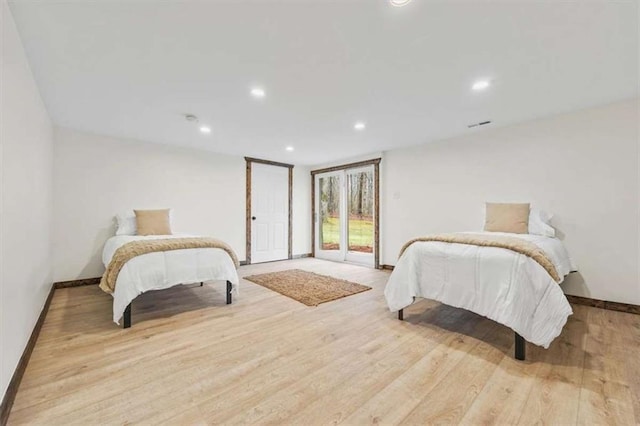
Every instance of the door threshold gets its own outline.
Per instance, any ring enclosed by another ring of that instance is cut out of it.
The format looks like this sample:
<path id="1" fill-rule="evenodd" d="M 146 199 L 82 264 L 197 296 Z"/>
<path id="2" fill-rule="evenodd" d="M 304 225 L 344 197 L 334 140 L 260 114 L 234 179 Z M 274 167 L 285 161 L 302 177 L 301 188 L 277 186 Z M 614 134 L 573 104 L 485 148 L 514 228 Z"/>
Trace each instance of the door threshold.
<path id="1" fill-rule="evenodd" d="M 329 259 L 327 259 L 316 257 L 316 259 L 327 261 L 340 264 L 346 264 L 356 266 L 364 267 L 372 269 L 375 269 L 374 265 L 370 264 L 361 263 L 357 262 L 344 260 L 344 261 Z"/>

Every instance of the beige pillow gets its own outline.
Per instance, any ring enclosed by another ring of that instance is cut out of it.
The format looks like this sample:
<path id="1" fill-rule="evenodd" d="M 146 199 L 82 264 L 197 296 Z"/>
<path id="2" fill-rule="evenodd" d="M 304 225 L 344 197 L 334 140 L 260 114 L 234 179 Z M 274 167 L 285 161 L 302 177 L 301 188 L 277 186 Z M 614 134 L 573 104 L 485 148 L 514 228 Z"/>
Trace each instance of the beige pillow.
<path id="1" fill-rule="evenodd" d="M 530 210 L 530 203 L 517 204 L 497 203 L 486 203 L 486 214 L 484 231 L 501 232 L 524 234 L 528 233 L 528 226 Z"/>
<path id="2" fill-rule="evenodd" d="M 137 230 L 137 235 L 171 235 L 170 220 L 169 209 L 163 209 L 159 210 L 134 210 L 136 218 Z"/>

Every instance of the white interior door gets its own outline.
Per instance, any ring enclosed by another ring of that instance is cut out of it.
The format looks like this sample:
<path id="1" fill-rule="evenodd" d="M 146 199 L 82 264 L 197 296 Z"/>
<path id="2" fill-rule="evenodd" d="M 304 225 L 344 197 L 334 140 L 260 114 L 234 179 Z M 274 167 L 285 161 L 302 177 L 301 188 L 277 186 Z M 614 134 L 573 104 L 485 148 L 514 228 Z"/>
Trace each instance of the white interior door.
<path id="1" fill-rule="evenodd" d="M 346 261 L 374 267 L 375 260 L 374 255 L 375 246 L 374 241 L 375 207 L 374 181 L 374 170 L 372 165 L 366 167 L 343 170 L 315 175 L 315 198 L 316 202 L 315 231 L 315 249 L 316 257 L 337 261 Z"/>
<path id="2" fill-rule="evenodd" d="M 257 163 L 253 163 L 251 173 L 251 210 L 252 218 L 251 241 L 251 263 L 256 263 L 288 259 L 288 252 L 289 228 L 288 224 L 289 218 L 288 175 L 289 171 L 286 167 L 274 166 Z"/>

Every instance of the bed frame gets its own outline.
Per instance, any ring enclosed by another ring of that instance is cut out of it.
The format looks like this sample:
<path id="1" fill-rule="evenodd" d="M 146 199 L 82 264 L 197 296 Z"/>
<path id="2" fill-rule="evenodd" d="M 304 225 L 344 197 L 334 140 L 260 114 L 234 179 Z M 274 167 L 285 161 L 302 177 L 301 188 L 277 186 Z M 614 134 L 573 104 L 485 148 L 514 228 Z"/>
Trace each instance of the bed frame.
<path id="1" fill-rule="evenodd" d="M 522 361 L 525 360 L 526 350 L 526 343 L 524 338 L 517 333 L 515 333 L 515 353 L 514 355 L 515 359 Z M 404 313 L 402 308 L 398 312 L 398 319 L 403 322 L 404 319 Z"/>
<path id="2" fill-rule="evenodd" d="M 123 328 L 125 329 L 131 327 L 131 303 L 125 308 L 123 316 Z M 230 281 L 226 281 L 226 304 L 232 304 L 232 284 Z M 202 287 L 204 283 L 201 281 L 200 286 Z"/>

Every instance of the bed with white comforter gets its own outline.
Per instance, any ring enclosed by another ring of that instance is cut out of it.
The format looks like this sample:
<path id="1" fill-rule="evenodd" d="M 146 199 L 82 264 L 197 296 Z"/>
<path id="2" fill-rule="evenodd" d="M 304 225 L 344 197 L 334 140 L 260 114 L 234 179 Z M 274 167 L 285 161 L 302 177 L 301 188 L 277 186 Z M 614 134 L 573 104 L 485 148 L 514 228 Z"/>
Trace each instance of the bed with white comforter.
<path id="1" fill-rule="evenodd" d="M 384 290 L 389 309 L 394 313 L 412 304 L 417 297 L 435 300 L 448 305 L 468 310 L 489 318 L 509 327 L 528 341 L 546 348 L 560 333 L 572 311 L 571 307 L 560 286 L 541 265 L 526 255 L 502 248 L 439 242 L 416 242 L 409 246 L 398 261 Z M 559 275 L 563 277 L 575 269 L 563 243 L 558 238 L 528 234 L 490 233 L 526 239 L 541 248 L 553 263 Z"/>
<path id="2" fill-rule="evenodd" d="M 149 253 L 135 257 L 127 262 L 120 271 L 113 294 L 113 320 L 118 325 L 127 306 L 140 294 L 148 291 L 165 289 L 180 284 L 219 280 L 230 281 L 233 287 L 233 292 L 238 293 L 239 280 L 234 262 L 227 252 L 222 249 L 214 248 L 198 248 Z M 104 246 L 102 258 L 103 264 L 107 267 L 117 249 L 129 242 L 144 239 L 156 239 L 179 238 L 187 237 L 187 235 L 159 235 L 147 236 L 117 235 L 108 239 Z"/>

